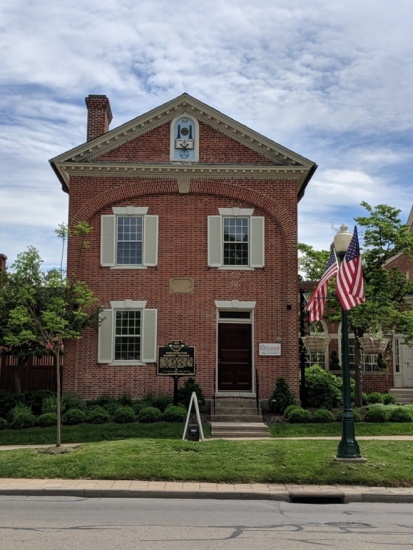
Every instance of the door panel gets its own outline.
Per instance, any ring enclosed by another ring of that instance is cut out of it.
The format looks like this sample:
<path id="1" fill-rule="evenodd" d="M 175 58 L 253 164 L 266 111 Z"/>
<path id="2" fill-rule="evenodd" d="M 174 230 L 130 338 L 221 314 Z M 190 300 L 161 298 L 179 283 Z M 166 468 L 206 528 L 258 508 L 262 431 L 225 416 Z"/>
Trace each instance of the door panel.
<path id="1" fill-rule="evenodd" d="M 413 348 L 403 345 L 402 349 L 403 365 L 403 385 L 406 387 L 413 387 Z"/>
<path id="2" fill-rule="evenodd" d="M 252 356 L 251 329 L 251 324 L 235 324 L 226 323 L 218 325 L 218 390 L 225 391 L 252 391 L 252 364 L 251 360 Z"/>

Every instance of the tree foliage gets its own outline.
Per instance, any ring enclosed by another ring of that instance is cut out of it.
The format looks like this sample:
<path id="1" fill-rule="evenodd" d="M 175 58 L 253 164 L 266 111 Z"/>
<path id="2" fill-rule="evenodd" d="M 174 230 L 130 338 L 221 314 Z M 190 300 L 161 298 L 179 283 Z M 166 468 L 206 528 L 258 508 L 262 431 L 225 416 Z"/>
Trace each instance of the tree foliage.
<path id="1" fill-rule="evenodd" d="M 80 338 L 85 328 L 97 323 L 98 309 L 94 294 L 83 282 L 63 277 L 61 271 L 54 269 L 45 272 L 41 268 L 43 262 L 37 250 L 31 246 L 24 252 L 19 254 L 11 270 L 6 272 L 0 292 L 0 346 L 6 347 L 6 352 L 14 357 L 27 359 L 32 354 L 49 354 L 54 355 L 56 362 L 58 431 L 57 442 L 60 446 L 60 357 L 62 353 L 64 340 Z"/>
<path id="2" fill-rule="evenodd" d="M 361 205 L 365 208 L 367 215 L 355 218 L 361 237 L 360 241 L 366 302 L 349 311 L 349 326 L 356 336 L 361 336 L 364 332 L 377 331 L 387 332 L 396 329 L 404 332 L 408 338 L 413 338 L 413 313 L 407 309 L 404 300 L 406 295 L 413 292 L 413 284 L 397 266 L 387 268 L 386 263 L 398 254 L 403 254 L 409 258 L 413 258 L 413 234 L 400 219 L 400 210 L 384 204 L 373 207 L 363 201 Z M 329 256 L 329 251 L 324 250 L 318 251 L 307 245 L 299 244 L 298 248 L 301 253 L 299 264 L 306 278 L 312 280 L 317 280 L 321 277 Z M 329 285 L 329 293 L 325 315 L 329 320 L 338 321 L 340 308 L 333 283 Z"/>

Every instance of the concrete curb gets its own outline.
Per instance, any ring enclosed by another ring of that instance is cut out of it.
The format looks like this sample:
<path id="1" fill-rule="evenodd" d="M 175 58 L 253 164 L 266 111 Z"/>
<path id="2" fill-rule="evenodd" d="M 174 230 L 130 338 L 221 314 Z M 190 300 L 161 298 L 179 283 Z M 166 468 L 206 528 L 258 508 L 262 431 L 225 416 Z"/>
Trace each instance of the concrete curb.
<path id="1" fill-rule="evenodd" d="M 354 488 L 331 488 L 320 490 L 311 487 L 300 489 L 271 491 L 271 490 L 246 491 L 230 489 L 209 490 L 151 489 L 113 489 L 57 487 L 41 488 L 22 487 L 22 480 L 18 480 L 19 487 L 0 488 L 0 496 L 32 496 L 39 497 L 58 496 L 84 498 L 127 498 L 182 499 L 253 500 L 264 500 L 296 503 L 325 504 L 333 504 L 358 502 L 371 503 L 413 503 L 413 488 L 404 489 L 378 488 L 368 488 L 355 490 Z"/>

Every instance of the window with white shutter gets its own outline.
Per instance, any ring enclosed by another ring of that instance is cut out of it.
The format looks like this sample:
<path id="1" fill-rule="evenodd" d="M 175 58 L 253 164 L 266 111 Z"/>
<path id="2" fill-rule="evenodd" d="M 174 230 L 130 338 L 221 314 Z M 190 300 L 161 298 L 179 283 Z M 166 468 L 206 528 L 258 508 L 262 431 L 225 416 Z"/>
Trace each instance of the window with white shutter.
<path id="1" fill-rule="evenodd" d="M 265 230 L 264 217 L 253 216 L 253 209 L 229 208 L 219 208 L 220 215 L 208 216 L 208 266 L 229 269 L 247 269 L 264 267 L 265 251 Z"/>
<path id="2" fill-rule="evenodd" d="M 112 308 L 101 311 L 100 316 L 98 347 L 98 363 L 103 363 L 115 365 L 132 365 L 156 362 L 157 338 L 157 309 L 146 309 L 146 301 L 123 300 L 111 302 Z"/>
<path id="3" fill-rule="evenodd" d="M 101 220 L 101 267 L 137 268 L 157 265 L 158 257 L 158 215 L 147 215 L 148 207 L 113 207 L 113 215 L 102 215 Z"/>

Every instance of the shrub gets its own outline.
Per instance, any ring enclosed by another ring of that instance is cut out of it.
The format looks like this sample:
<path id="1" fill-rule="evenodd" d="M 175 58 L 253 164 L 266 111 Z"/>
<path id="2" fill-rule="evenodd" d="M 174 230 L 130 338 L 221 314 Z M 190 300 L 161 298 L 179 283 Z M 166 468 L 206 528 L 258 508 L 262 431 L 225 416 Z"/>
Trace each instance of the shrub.
<path id="1" fill-rule="evenodd" d="M 34 426 L 35 422 L 35 417 L 30 408 L 22 403 L 19 403 L 10 411 L 9 416 L 9 420 L 12 428 L 16 429 L 20 429 L 27 428 Z"/>
<path id="2" fill-rule="evenodd" d="M 410 410 L 403 407 L 398 407 L 394 409 L 390 413 L 389 417 L 389 421 L 392 422 L 412 422 L 412 420 L 413 416 L 411 411 Z"/>
<path id="3" fill-rule="evenodd" d="M 160 410 L 154 407 L 146 407 L 141 410 L 138 416 L 138 421 L 144 423 L 149 423 L 156 422 L 160 420 L 161 420 L 162 414 Z"/>
<path id="4" fill-rule="evenodd" d="M 132 407 L 126 406 L 119 406 L 115 411 L 113 415 L 113 420 L 118 423 L 126 423 L 133 422 L 135 419 L 135 413 Z"/>
<path id="5" fill-rule="evenodd" d="M 162 412 L 164 412 L 167 408 L 167 407 L 173 403 L 173 398 L 171 395 L 167 394 L 158 394 L 160 395 L 152 396 L 152 400 L 150 402 L 153 407 L 157 408 Z"/>
<path id="6" fill-rule="evenodd" d="M 289 406 L 296 403 L 295 397 L 290 388 L 288 384 L 284 377 L 279 377 L 276 381 L 275 388 L 272 394 L 269 399 L 269 410 L 274 413 L 279 414 L 283 414 L 285 409 Z"/>
<path id="7" fill-rule="evenodd" d="M 390 393 L 384 393 L 386 394 L 382 394 L 383 400 L 383 404 L 386 405 L 396 404 L 396 399 L 394 395 Z"/>
<path id="8" fill-rule="evenodd" d="M 295 409 L 290 411 L 288 418 L 289 423 L 306 423 L 310 422 L 311 415 L 309 411 L 300 407 L 298 407 Z"/>
<path id="9" fill-rule="evenodd" d="M 124 393 L 120 395 L 117 400 L 118 404 L 131 407 L 133 404 L 133 400 L 129 393 Z"/>
<path id="10" fill-rule="evenodd" d="M 86 412 L 86 420 L 88 423 L 97 424 L 103 424 L 108 422 L 110 418 L 110 417 L 109 413 L 102 407 L 96 406 L 95 407 L 91 409 Z"/>
<path id="11" fill-rule="evenodd" d="M 52 413 L 56 411 L 56 397 L 54 396 L 50 396 L 48 397 L 44 397 L 42 403 L 42 413 Z"/>
<path id="12" fill-rule="evenodd" d="M 342 383 L 340 378 L 326 371 L 318 365 L 314 365 L 314 366 L 306 368 L 305 373 L 306 403 L 308 407 L 319 409 L 320 408 L 331 409 L 339 404 L 341 399 L 341 387 Z"/>
<path id="13" fill-rule="evenodd" d="M 380 423 L 387 422 L 388 420 L 388 414 L 386 410 L 382 407 L 373 407 L 369 409 L 368 409 L 365 415 L 364 420 L 366 422 L 375 422 Z"/>
<path id="14" fill-rule="evenodd" d="M 187 414 L 186 409 L 181 405 L 175 406 L 170 404 L 166 409 L 162 416 L 162 420 L 169 422 L 181 422 L 185 421 Z"/>
<path id="15" fill-rule="evenodd" d="M 289 419 L 289 414 L 290 416 L 291 412 L 297 409 L 301 409 L 301 407 L 299 405 L 295 404 L 290 404 L 284 411 L 284 417 L 288 419 Z"/>
<path id="16" fill-rule="evenodd" d="M 87 403 L 87 408 L 92 409 L 97 406 L 101 407 L 109 413 L 109 415 L 113 415 L 116 410 L 119 406 L 118 400 L 112 396 L 108 394 L 101 394 L 98 398 Z"/>
<path id="17" fill-rule="evenodd" d="M 2 417 L 0 417 L 0 430 L 5 429 L 6 429 L 6 428 L 8 424 L 6 419 Z"/>
<path id="18" fill-rule="evenodd" d="M 198 385 L 193 377 L 189 377 L 185 382 L 182 387 L 178 389 L 178 401 L 184 405 L 188 410 L 189 406 L 191 397 L 193 392 L 195 392 L 197 396 L 198 404 L 201 406 L 205 405 L 205 398 L 202 390 L 200 386 Z"/>
<path id="19" fill-rule="evenodd" d="M 50 390 L 39 390 L 35 391 L 24 392 L 24 401 L 31 409 L 34 415 L 38 416 L 43 412 L 47 412 L 42 410 L 42 406 L 44 398 L 51 398 L 55 397 L 55 393 Z"/>
<path id="20" fill-rule="evenodd" d="M 74 425 L 84 423 L 86 419 L 86 416 L 84 412 L 80 409 L 76 408 L 73 408 L 68 410 L 63 414 L 62 419 L 62 423 L 68 425 Z"/>
<path id="21" fill-rule="evenodd" d="M 86 407 L 86 403 L 82 396 L 73 391 L 68 391 L 63 393 L 61 400 L 61 411 L 64 412 L 74 409 L 85 411 Z"/>
<path id="22" fill-rule="evenodd" d="M 325 409 L 318 409 L 311 414 L 310 422 L 315 423 L 327 423 L 335 421 L 333 415 L 329 410 Z"/>
<path id="23" fill-rule="evenodd" d="M 140 412 L 143 408 L 146 408 L 151 406 L 153 405 L 149 402 L 145 400 L 134 400 L 132 406 L 136 416 L 138 416 Z"/>
<path id="24" fill-rule="evenodd" d="M 372 392 L 366 396 L 366 400 L 367 404 L 372 404 L 383 403 L 383 395 L 379 392 Z"/>
<path id="25" fill-rule="evenodd" d="M 354 421 L 355 422 L 360 422 L 361 418 L 360 413 L 356 410 L 352 410 Z M 338 411 L 336 415 L 336 421 L 342 422 L 343 416 L 343 411 L 342 409 Z"/>
<path id="26" fill-rule="evenodd" d="M 57 414 L 53 412 L 45 412 L 36 418 L 36 425 L 40 426 L 41 427 L 47 427 L 55 425 L 57 425 Z"/>
<path id="27" fill-rule="evenodd" d="M 0 390 L 0 417 L 7 418 L 10 412 L 18 403 L 22 403 L 24 400 L 24 395 L 10 392 L 6 390 Z"/>

